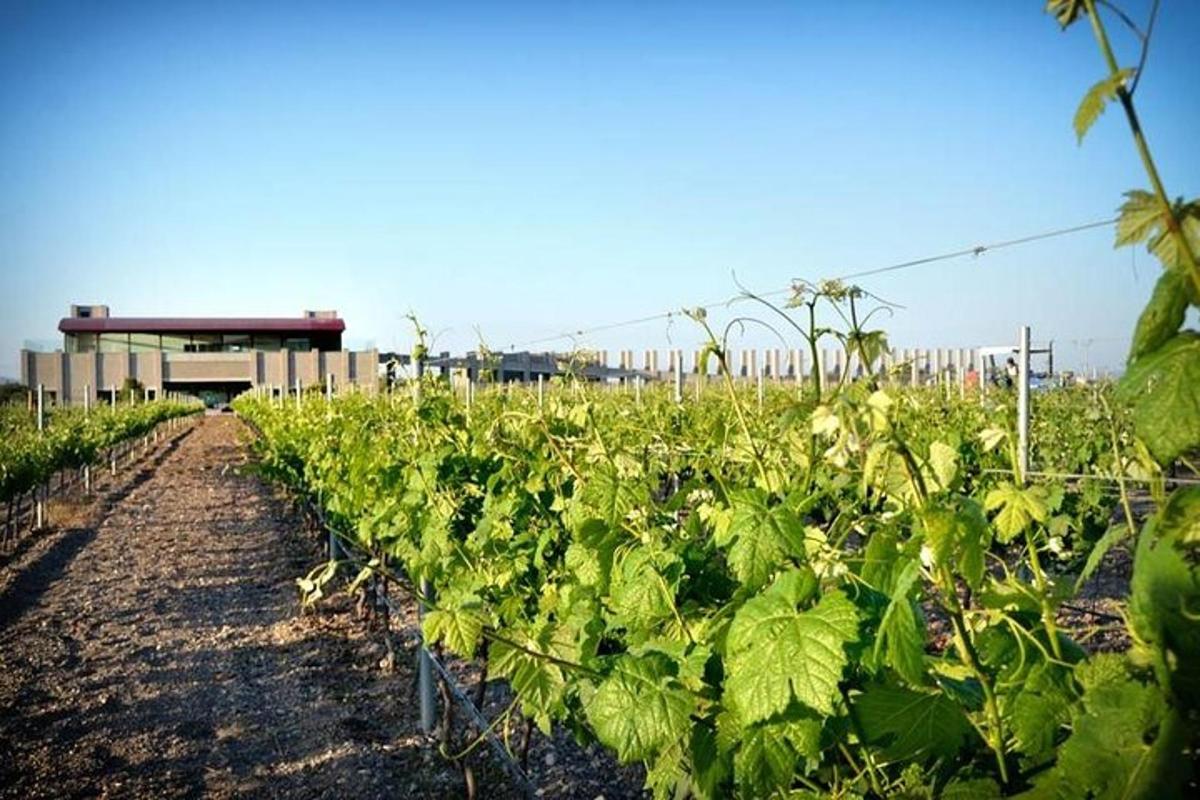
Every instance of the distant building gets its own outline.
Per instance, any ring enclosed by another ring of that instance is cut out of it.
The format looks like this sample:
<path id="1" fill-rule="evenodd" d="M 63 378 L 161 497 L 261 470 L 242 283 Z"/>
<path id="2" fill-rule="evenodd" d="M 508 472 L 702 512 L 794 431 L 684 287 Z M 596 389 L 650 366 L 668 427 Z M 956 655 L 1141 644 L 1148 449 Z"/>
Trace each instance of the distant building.
<path id="1" fill-rule="evenodd" d="M 106 305 L 71 305 L 69 316 L 61 320 L 58 327 L 63 336 L 63 350 L 52 353 L 21 350 L 21 378 L 26 386 L 42 385 L 53 403 L 82 403 L 86 392 L 93 401 L 104 401 L 130 378 L 140 383 L 151 397 L 177 392 L 227 399 L 252 387 L 267 386 L 283 393 L 294 389 L 298 379 L 302 386 L 323 385 L 330 375 L 335 386 L 358 384 L 372 391 L 376 386 L 378 357 L 375 351 L 350 352 L 340 349 L 345 323 L 332 311 L 307 311 L 297 318 L 194 318 L 112 317 Z"/>

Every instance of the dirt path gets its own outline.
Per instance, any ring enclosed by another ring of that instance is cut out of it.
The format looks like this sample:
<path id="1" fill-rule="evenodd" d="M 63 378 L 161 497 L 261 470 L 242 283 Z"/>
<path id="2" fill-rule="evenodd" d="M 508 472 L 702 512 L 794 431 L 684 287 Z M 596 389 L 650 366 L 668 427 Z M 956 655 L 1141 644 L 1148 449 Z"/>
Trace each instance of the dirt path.
<path id="1" fill-rule="evenodd" d="M 300 536 L 298 523 L 265 485 L 246 470 L 239 423 L 231 417 L 209 417 L 90 507 L 74 527 L 61 528 L 5 570 L 0 590 L 0 797 L 438 797 L 456 793 L 457 776 L 416 737 L 410 673 L 406 663 L 392 676 L 373 668 L 383 651 L 350 616 L 347 603 L 311 616 L 299 616 L 294 582 L 316 555 Z"/>

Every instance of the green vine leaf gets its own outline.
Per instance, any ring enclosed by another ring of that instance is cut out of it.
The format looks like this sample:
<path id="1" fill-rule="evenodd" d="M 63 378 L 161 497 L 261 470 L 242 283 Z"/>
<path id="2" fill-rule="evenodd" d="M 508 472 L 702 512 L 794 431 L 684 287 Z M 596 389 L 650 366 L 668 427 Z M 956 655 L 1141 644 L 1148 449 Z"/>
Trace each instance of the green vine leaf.
<path id="1" fill-rule="evenodd" d="M 800 758 L 816 759 L 820 751 L 821 722 L 810 717 L 805 718 L 775 721 L 754 725 L 744 733 L 741 744 L 734 757 L 735 780 L 748 796 L 759 797 L 767 796 L 789 787 Z"/>
<path id="2" fill-rule="evenodd" d="M 520 696 L 523 713 L 537 722 L 540 730 L 549 735 L 551 718 L 561 707 L 561 698 L 566 682 L 561 668 L 555 664 L 516 647 L 498 641 L 492 643 L 489 649 L 488 670 L 493 677 L 510 679 L 513 690 Z M 530 638 L 514 636 L 520 644 L 534 652 L 544 652 L 545 642 Z"/>
<path id="3" fill-rule="evenodd" d="M 478 604 L 474 606 L 452 609 L 436 609 L 428 612 L 422 621 L 422 634 L 425 640 L 431 643 L 442 642 L 455 653 L 465 658 L 473 657 L 485 623 L 483 615 L 477 610 Z"/>
<path id="4" fill-rule="evenodd" d="M 1070 671 L 1057 665 L 1042 663 L 1030 671 L 1023 680 L 1011 704 L 1009 717 L 1014 744 L 1032 763 L 1041 763 L 1050 758 L 1059 732 L 1070 720 L 1071 711 L 1076 697 L 1070 686 Z"/>
<path id="5" fill-rule="evenodd" d="M 948 565 L 965 579 L 969 587 L 975 590 L 979 588 L 985 574 L 985 552 L 991 541 L 990 530 L 982 508 L 971 498 L 959 498 L 947 507 L 930 507 L 921 512 L 919 519 L 933 563 L 939 566 Z"/>
<path id="6" fill-rule="evenodd" d="M 1110 526 L 1104 534 L 1093 546 L 1075 583 L 1075 591 L 1078 592 L 1094 573 L 1109 550 L 1129 534 L 1128 526 L 1124 523 L 1118 523 Z"/>
<path id="7" fill-rule="evenodd" d="M 615 570 L 610 595 L 612 607 L 622 622 L 635 631 L 648 630 L 672 615 L 672 609 L 670 591 L 655 564 L 651 553 L 643 548 L 631 552 L 622 560 L 619 569 Z"/>
<path id="8" fill-rule="evenodd" d="M 1047 0 L 1045 11 L 1054 16 L 1060 25 L 1064 29 L 1076 21 L 1079 16 L 1086 14 L 1086 7 L 1083 0 Z"/>
<path id="9" fill-rule="evenodd" d="M 1186 238 L 1193 255 L 1200 254 L 1200 201 L 1195 200 L 1186 202 L 1179 198 L 1167 209 L 1155 194 L 1142 190 L 1133 190 L 1125 193 L 1127 200 L 1120 208 L 1117 224 L 1115 246 L 1119 247 L 1146 242 L 1150 252 L 1158 258 L 1168 270 L 1180 270 L 1186 274 L 1192 267 L 1186 255 L 1181 238 Z M 1170 223 L 1172 216 L 1177 223 L 1179 231 L 1178 235 L 1171 231 Z"/>
<path id="10" fill-rule="evenodd" d="M 729 630 L 725 698 L 745 722 L 757 722 L 783 712 L 794 699 L 823 714 L 832 714 L 839 683 L 848 660 L 844 646 L 856 640 L 859 618 L 857 608 L 840 592 L 827 593 L 812 609 L 800 613 L 783 597 L 767 593 L 751 599 L 738 611 Z"/>
<path id="11" fill-rule="evenodd" d="M 951 780 L 941 794 L 942 800 L 998 800 L 1003 796 L 999 785 L 993 780 L 989 778 L 978 778 L 965 780 Z"/>
<path id="12" fill-rule="evenodd" d="M 1105 800 L 1123 798 L 1181 798 L 1182 781 L 1187 772 L 1182 750 L 1186 742 L 1186 729 L 1177 712 L 1166 705 L 1159 687 L 1133 679 L 1126 671 L 1123 655 L 1100 654 L 1076 667 L 1076 677 L 1085 689 L 1082 706 L 1073 717 L 1072 734 L 1061 747 L 1056 768 L 1036 778 L 1034 789 L 1020 796 L 1026 800 L 1083 796 Z"/>
<path id="13" fill-rule="evenodd" d="M 747 733 L 735 756 L 734 765 L 737 783 L 751 796 L 767 796 L 790 785 L 797 761 L 797 754 L 783 737 L 773 736 L 769 727 L 754 726 Z"/>
<path id="14" fill-rule="evenodd" d="M 1108 102 L 1116 99 L 1118 90 L 1126 84 L 1136 71 L 1132 68 L 1125 68 L 1100 80 L 1090 88 L 1083 98 L 1076 112 L 1073 123 L 1077 138 L 1077 142 L 1081 144 L 1088 131 L 1103 112 Z"/>
<path id="15" fill-rule="evenodd" d="M 1160 653 L 1156 660 L 1171 674 L 1162 676 L 1162 681 L 1193 705 L 1200 702 L 1200 626 L 1195 619 L 1200 604 L 1200 487 L 1185 487 L 1174 492 L 1165 505 L 1147 524 L 1139 539 L 1131 583 L 1130 622 L 1139 639 Z"/>
<path id="16" fill-rule="evenodd" d="M 1184 453 L 1200 444 L 1200 362 L 1200 335 L 1193 331 L 1185 331 L 1177 334 L 1156 350 L 1139 358 L 1129 369 L 1120 381 L 1119 396 L 1132 406 L 1136 430 L 1152 454 L 1161 464 L 1168 464 Z"/>
<path id="17" fill-rule="evenodd" d="M 1193 268 L 1182 245 L 1185 238 L 1193 256 L 1200 258 L 1200 202 L 1196 201 L 1185 203 L 1178 200 L 1172 209 L 1181 234 L 1173 234 L 1165 231 L 1150 243 L 1150 250 L 1169 269 L 1183 271 L 1185 274 Z M 1189 292 L 1192 304 L 1198 303 L 1193 282 Z"/>
<path id="18" fill-rule="evenodd" d="M 1034 522 L 1045 522 L 1048 514 L 1045 489 L 1039 485 L 1021 488 L 1011 483 L 1006 483 L 990 491 L 985 498 L 985 508 L 989 511 L 1001 509 L 994 520 L 998 533 L 997 540 L 1003 543 L 1008 543 L 1025 530 Z"/>
<path id="19" fill-rule="evenodd" d="M 1163 216 L 1164 209 L 1155 194 L 1144 190 L 1130 190 L 1125 193 L 1126 200 L 1119 209 L 1116 231 L 1115 247 L 1136 244 L 1147 240 L 1156 235 L 1166 228 Z"/>
<path id="20" fill-rule="evenodd" d="M 729 775 L 731 768 L 730 760 L 727 753 L 721 753 L 716 732 L 706 724 L 698 724 L 693 726 L 690 744 L 690 756 L 692 764 L 692 788 L 701 800 L 716 800 L 722 796 L 722 785 Z"/>
<path id="21" fill-rule="evenodd" d="M 929 464 L 933 471 L 937 486 L 944 490 L 950 490 L 958 474 L 959 460 L 959 454 L 956 449 L 940 441 L 935 441 L 929 446 Z"/>
<path id="22" fill-rule="evenodd" d="M 908 682 L 919 686 L 924 681 L 924 660 L 925 632 L 924 617 L 909 597 L 920 576 L 920 563 L 914 559 L 908 562 L 900 572 L 890 601 L 881 620 L 874 650 L 877 659 L 886 644 L 886 662 Z"/>
<path id="23" fill-rule="evenodd" d="M 1127 363 L 1132 364 L 1140 357 L 1156 350 L 1170 339 L 1182 326 L 1191 295 L 1191 283 L 1185 273 L 1179 270 L 1167 269 L 1160 275 L 1150 300 L 1139 316 Z"/>
<path id="24" fill-rule="evenodd" d="M 869 742 L 881 747 L 884 756 L 890 760 L 926 760 L 937 757 L 952 757 L 960 750 L 972 733 L 971 724 L 959 706 L 939 692 L 927 692 L 874 684 L 852 700 L 855 715 Z"/>
<path id="25" fill-rule="evenodd" d="M 736 493 L 732 499 L 732 519 L 726 536 L 733 541 L 729 551 L 729 562 L 737 578 L 751 590 L 756 590 L 766 584 L 772 573 L 790 557 L 804 558 L 804 526 L 802 520 L 785 505 L 770 506 L 767 492 L 760 489 L 748 489 Z"/>
<path id="26" fill-rule="evenodd" d="M 690 716 L 694 708 L 693 696 L 675 680 L 669 668 L 670 660 L 656 653 L 640 657 L 624 656 L 618 659 L 612 672 L 599 686 L 585 707 L 586 717 L 601 742 L 615 751 L 622 762 L 649 759 L 664 748 L 684 738 L 690 729 Z"/>

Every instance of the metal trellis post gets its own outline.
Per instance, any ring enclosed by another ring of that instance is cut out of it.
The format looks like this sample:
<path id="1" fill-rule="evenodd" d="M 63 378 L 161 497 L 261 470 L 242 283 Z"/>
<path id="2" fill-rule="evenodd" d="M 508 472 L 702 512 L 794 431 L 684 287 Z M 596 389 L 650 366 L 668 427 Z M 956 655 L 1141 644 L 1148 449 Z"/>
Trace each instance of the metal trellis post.
<path id="1" fill-rule="evenodd" d="M 420 701 L 420 724 L 422 732 L 428 734 L 433 731 L 437 718 L 437 712 L 434 685 L 433 670 L 430 654 L 424 646 L 424 637 L 418 657 L 418 690 Z M 428 580 L 422 579 L 420 584 L 422 597 L 419 607 L 420 617 L 423 618 L 426 610 L 426 599 L 432 599 L 432 589 Z"/>
<path id="2" fill-rule="evenodd" d="M 1029 326 L 1021 326 L 1019 330 L 1018 381 L 1017 411 L 1018 417 L 1018 472 L 1023 483 L 1029 467 L 1029 394 L 1030 332 Z"/>
<path id="3" fill-rule="evenodd" d="M 90 463 L 83 465 L 84 491 L 86 495 L 91 495 L 91 482 Z M 90 415 L 90 408 L 91 404 L 90 399 L 91 388 L 90 384 L 85 384 L 84 389 L 83 407 L 86 420 Z"/>
<path id="4" fill-rule="evenodd" d="M 39 383 L 37 386 L 36 395 L 37 429 L 40 435 L 44 430 L 44 385 Z M 36 516 L 36 528 L 41 529 L 45 521 L 45 502 L 44 498 L 45 492 L 44 487 L 39 487 L 37 491 L 37 498 L 35 514 Z"/>

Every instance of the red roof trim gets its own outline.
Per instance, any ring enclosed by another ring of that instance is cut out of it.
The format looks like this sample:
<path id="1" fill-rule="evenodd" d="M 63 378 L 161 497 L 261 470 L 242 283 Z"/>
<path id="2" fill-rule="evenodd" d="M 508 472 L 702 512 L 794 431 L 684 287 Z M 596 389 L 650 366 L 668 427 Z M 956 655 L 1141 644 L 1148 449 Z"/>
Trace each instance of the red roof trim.
<path id="1" fill-rule="evenodd" d="M 138 317 L 76 318 L 62 318 L 57 329 L 64 333 L 160 333 L 183 332 L 230 333 L 304 332 L 342 333 L 346 329 L 343 319 L 275 318 L 160 318 Z"/>

